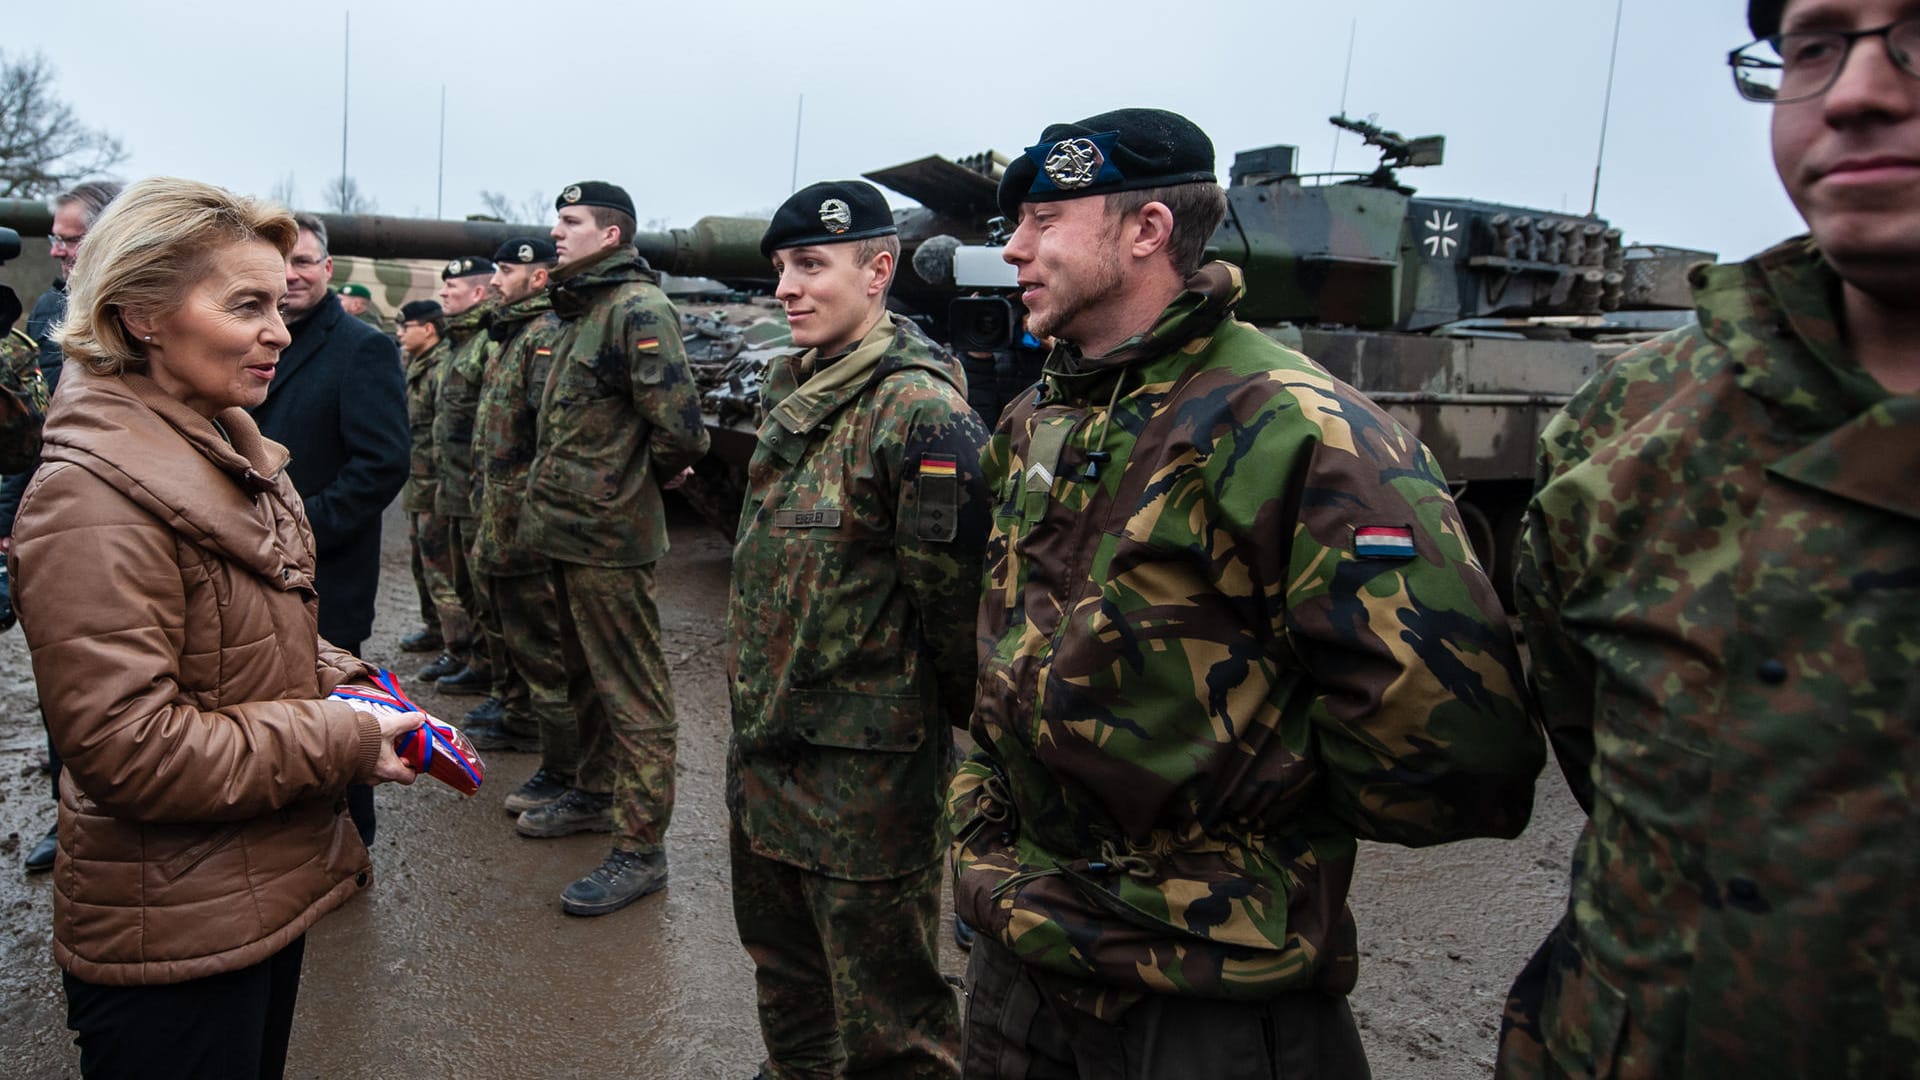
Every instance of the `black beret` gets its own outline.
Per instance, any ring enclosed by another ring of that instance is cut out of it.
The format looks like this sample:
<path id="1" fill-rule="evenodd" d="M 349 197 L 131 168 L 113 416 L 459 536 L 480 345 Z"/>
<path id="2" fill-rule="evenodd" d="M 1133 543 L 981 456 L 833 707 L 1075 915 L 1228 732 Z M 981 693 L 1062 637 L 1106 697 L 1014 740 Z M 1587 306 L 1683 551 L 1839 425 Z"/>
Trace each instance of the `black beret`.
<path id="1" fill-rule="evenodd" d="M 523 237 L 509 240 L 501 245 L 493 257 L 494 263 L 525 265 L 557 262 L 557 253 L 554 244 L 548 239 L 540 237 Z"/>
<path id="2" fill-rule="evenodd" d="M 1757 39 L 1770 37 L 1779 33 L 1782 17 L 1788 0 L 1749 0 L 1748 9 L 1748 21 L 1750 29 Z"/>
<path id="3" fill-rule="evenodd" d="M 441 280 L 480 275 L 491 275 L 495 268 L 493 262 L 484 258 L 470 256 L 451 259 L 441 271 Z"/>
<path id="4" fill-rule="evenodd" d="M 414 300 L 403 304 L 399 310 L 400 322 L 429 322 L 444 317 L 440 303 L 432 300 Z"/>
<path id="5" fill-rule="evenodd" d="M 899 232 L 883 195 L 872 185 L 859 180 L 818 182 L 796 192 L 775 212 L 760 243 L 762 256 L 770 256 L 773 251 L 793 247 L 855 241 Z"/>
<path id="6" fill-rule="evenodd" d="M 602 181 L 583 181 L 568 186 L 556 198 L 555 209 L 559 210 L 571 206 L 596 206 L 622 211 L 630 217 L 637 217 L 633 202 L 624 188 Z"/>
<path id="7" fill-rule="evenodd" d="M 1196 182 L 1216 182 L 1213 145 L 1205 133 L 1183 116 L 1161 109 L 1128 108 L 1095 115 L 1073 124 L 1057 123 L 1044 128 L 1039 142 L 1005 168 L 996 198 L 1003 215 L 1014 217 L 1023 201 L 1053 201 L 1107 193 Z"/>

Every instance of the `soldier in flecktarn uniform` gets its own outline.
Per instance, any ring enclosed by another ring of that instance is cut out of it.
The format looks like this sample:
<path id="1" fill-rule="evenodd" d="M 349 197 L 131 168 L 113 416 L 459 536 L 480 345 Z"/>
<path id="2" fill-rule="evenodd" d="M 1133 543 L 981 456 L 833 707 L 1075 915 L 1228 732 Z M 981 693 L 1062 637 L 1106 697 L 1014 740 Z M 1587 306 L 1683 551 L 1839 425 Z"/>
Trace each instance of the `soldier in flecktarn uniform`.
<path id="1" fill-rule="evenodd" d="M 436 679 L 436 687 L 443 693 L 504 695 L 493 653 L 498 641 L 486 633 L 481 598 L 469 560 L 474 530 L 472 495 L 473 466 L 472 440 L 479 385 L 489 338 L 483 331 L 493 309 L 488 290 L 496 266 L 487 259 L 468 256 L 451 260 L 443 269 L 440 302 L 447 319 L 447 354 L 434 374 L 430 440 L 436 478 L 432 511 L 435 527 L 445 533 L 445 574 L 456 598 L 458 626 L 464 637 L 446 640 L 448 650 L 463 666 Z M 448 618 L 441 616 L 444 637 Z"/>
<path id="2" fill-rule="evenodd" d="M 772 262 L 795 344 L 805 349 L 771 365 L 733 563 L 729 624 L 733 733 L 727 764 L 736 926 L 754 964 L 767 1080 L 958 1077 L 958 1011 L 937 964 L 944 796 L 953 761 L 952 727 L 967 722 L 977 670 L 975 624 L 990 497 L 978 461 L 988 433 L 967 402 L 960 362 L 885 307 L 900 248 L 887 202 L 870 184 L 844 181 L 813 184 L 792 196 L 773 217 L 760 247 Z"/>
<path id="3" fill-rule="evenodd" d="M 1002 177 L 1000 208 L 1019 223 L 1003 254 L 1016 268 L 1032 332 L 1058 339 L 1040 383 L 1001 416 L 984 462 L 995 505 L 980 622 L 983 662 L 971 731 L 978 747 L 951 785 L 957 913 L 979 931 L 969 966 L 964 1068 L 968 1077 L 1365 1077 L 1369 1072 L 1346 998 L 1357 975 L 1356 928 L 1345 903 L 1359 838 L 1415 845 L 1522 831 L 1545 745 L 1522 700 L 1518 655 L 1493 588 L 1470 550 L 1448 487 L 1429 451 L 1357 391 L 1232 316 L 1243 289 L 1238 268 L 1200 259 L 1226 208 L 1207 136 L 1185 118 L 1157 109 L 1126 109 L 1050 128 Z"/>
<path id="4" fill-rule="evenodd" d="M 1620 357 L 1584 388 L 1544 432 L 1515 591 L 1530 648 L 1531 680 L 1563 771 L 1589 819 L 1574 853 L 1568 913 L 1512 987 L 1496 1072 L 1503 1077 L 1920 1077 L 1920 817 L 1913 790 L 1920 763 L 1920 187 L 1920 7 L 1891 0 L 1754 0 L 1747 13 L 1757 40 L 1730 56 L 1741 95 L 1770 108 L 1778 174 L 1811 231 L 1742 262 L 1694 270 L 1698 322 Z"/>
<path id="5" fill-rule="evenodd" d="M 566 187 L 558 198 L 554 237 L 559 263 L 548 291 L 557 325 L 541 395 L 520 541 L 548 557 L 569 691 L 579 725 L 579 765 L 575 785 L 554 801 L 520 814 L 515 827 L 522 835 L 547 838 L 590 829 L 614 833 L 612 848 L 602 865 L 562 891 L 562 909 L 577 916 L 606 914 L 665 886 L 668 872 L 664 841 L 673 806 L 676 725 L 654 591 L 653 564 L 669 549 L 662 490 L 682 482 L 709 446 L 694 382 L 680 338 L 678 315 L 632 243 L 635 227 L 631 197 L 615 184 L 591 180 Z"/>

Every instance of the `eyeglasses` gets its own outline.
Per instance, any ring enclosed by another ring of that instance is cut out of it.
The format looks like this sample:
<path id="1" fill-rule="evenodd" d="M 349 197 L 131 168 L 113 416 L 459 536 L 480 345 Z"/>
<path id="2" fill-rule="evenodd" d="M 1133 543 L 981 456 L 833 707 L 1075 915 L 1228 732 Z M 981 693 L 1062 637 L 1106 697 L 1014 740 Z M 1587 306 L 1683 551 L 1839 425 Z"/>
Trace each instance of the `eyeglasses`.
<path id="1" fill-rule="evenodd" d="M 307 271 L 313 270 L 323 266 L 325 259 L 317 258 L 296 256 L 289 259 L 290 266 L 296 270 Z"/>
<path id="2" fill-rule="evenodd" d="M 1908 76 L 1920 78 L 1920 18 L 1912 18 L 1871 30 L 1851 31 L 1801 31 L 1760 39 L 1727 54 L 1738 92 L 1747 100 L 1773 104 L 1801 102 L 1822 96 L 1835 84 L 1856 43 L 1865 38 L 1881 38 L 1894 65 Z"/>
<path id="3" fill-rule="evenodd" d="M 64 246 L 72 248 L 77 248 L 84 238 L 84 234 L 67 236 L 54 233 L 49 235 L 49 240 L 52 245 Z"/>

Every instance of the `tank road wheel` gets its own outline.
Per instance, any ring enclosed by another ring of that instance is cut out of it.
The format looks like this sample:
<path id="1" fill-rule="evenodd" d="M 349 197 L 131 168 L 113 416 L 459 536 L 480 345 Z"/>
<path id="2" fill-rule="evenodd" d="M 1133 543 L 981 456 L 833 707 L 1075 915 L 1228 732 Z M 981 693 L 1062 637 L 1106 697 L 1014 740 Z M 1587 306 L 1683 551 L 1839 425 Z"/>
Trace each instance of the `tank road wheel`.
<path id="1" fill-rule="evenodd" d="M 1491 574 L 1495 563 L 1496 549 L 1493 525 L 1486 513 L 1477 503 L 1461 497 L 1456 502 L 1469 544 L 1482 566 Z"/>
<path id="2" fill-rule="evenodd" d="M 1502 500 L 1492 506 L 1490 511 L 1469 495 L 1459 498 L 1457 504 L 1468 541 L 1493 585 L 1504 608 L 1510 612 L 1513 608 L 1513 582 L 1517 559 L 1523 506 Z"/>

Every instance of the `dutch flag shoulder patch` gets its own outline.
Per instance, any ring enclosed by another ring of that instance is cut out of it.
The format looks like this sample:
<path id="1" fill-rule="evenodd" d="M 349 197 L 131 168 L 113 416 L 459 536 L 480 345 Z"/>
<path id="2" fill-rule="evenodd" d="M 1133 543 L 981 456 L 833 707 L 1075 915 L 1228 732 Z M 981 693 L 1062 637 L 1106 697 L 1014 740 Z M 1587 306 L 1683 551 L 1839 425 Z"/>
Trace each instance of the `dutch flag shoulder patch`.
<path id="1" fill-rule="evenodd" d="M 1416 554 L 1412 528 L 1407 526 L 1366 525 L 1354 527 L 1353 548 L 1356 558 L 1393 559 L 1412 558 Z"/>

